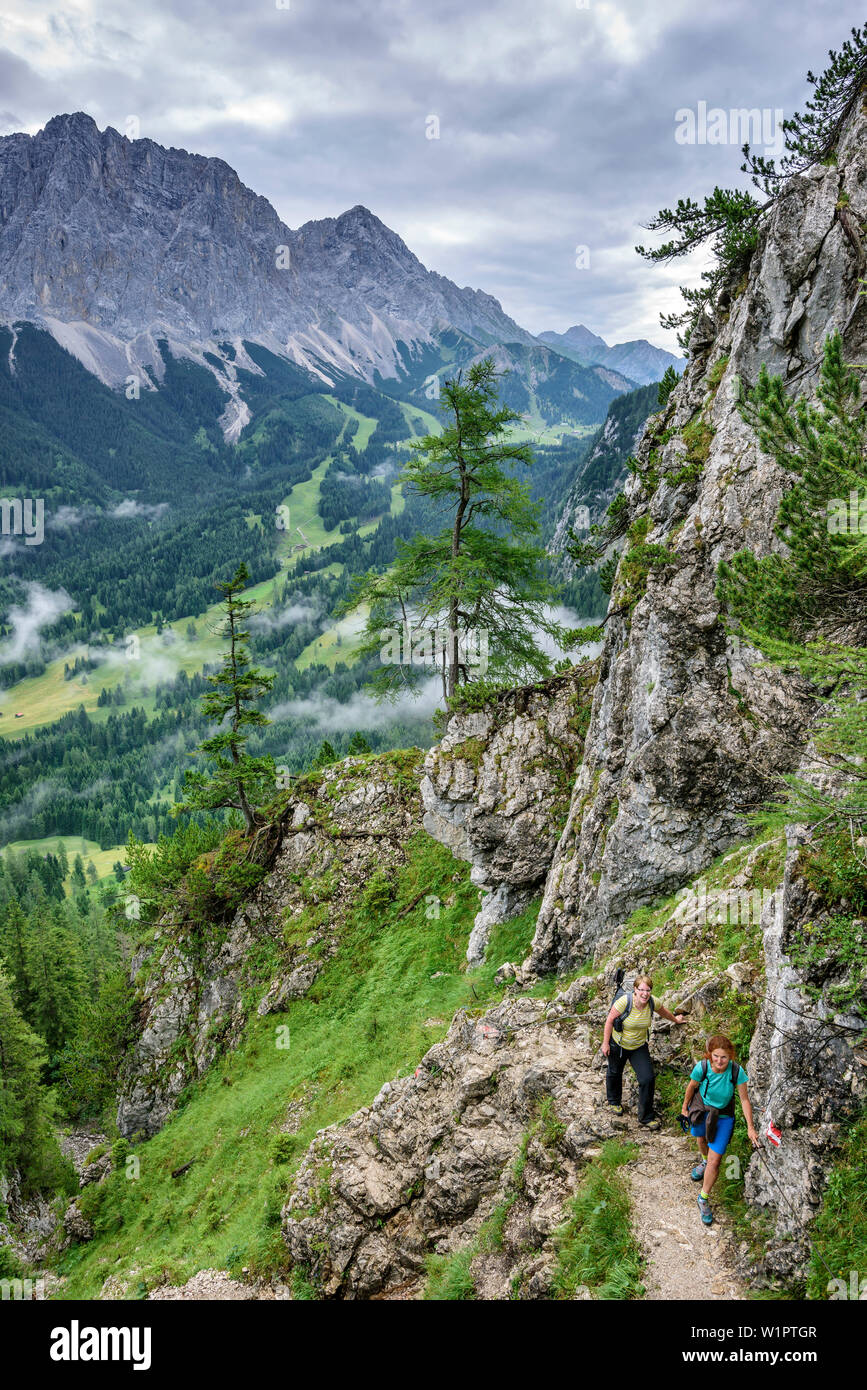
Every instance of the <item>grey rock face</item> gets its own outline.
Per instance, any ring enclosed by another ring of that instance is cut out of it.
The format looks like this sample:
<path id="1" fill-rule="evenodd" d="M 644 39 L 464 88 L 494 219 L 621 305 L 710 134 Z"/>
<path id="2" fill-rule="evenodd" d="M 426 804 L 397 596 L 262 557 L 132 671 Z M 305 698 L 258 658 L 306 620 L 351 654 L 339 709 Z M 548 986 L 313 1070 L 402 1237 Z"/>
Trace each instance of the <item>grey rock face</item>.
<path id="1" fill-rule="evenodd" d="M 93 1224 L 85 1217 L 74 1201 L 68 1208 L 63 1217 L 63 1229 L 69 1241 L 83 1243 L 93 1239 L 94 1233 Z"/>
<path id="2" fill-rule="evenodd" d="M 101 133 L 89 115 L 54 116 L 36 136 L 17 134 L 0 139 L 0 318 L 39 322 L 108 384 L 121 384 L 131 371 L 163 370 L 156 339 L 164 336 L 175 355 L 187 355 L 214 370 L 204 351 L 224 361 L 218 377 L 230 396 L 237 395 L 236 363 L 257 370 L 241 350 L 241 339 L 256 342 L 326 376 L 329 369 L 364 377 L 399 375 L 399 344 L 424 345 L 439 330 L 449 325 L 480 341 L 534 342 L 488 294 L 458 286 L 425 268 L 398 237 L 364 207 L 293 230 L 283 224 L 267 200 L 250 191 L 224 161 L 164 148 L 148 139 L 128 140 L 110 127 Z M 234 428 L 243 426 L 243 411 L 235 400 Z M 220 344 L 234 344 L 235 354 L 224 352 Z"/>
<path id="3" fill-rule="evenodd" d="M 0 1251 L 8 1246 L 14 1257 L 26 1265 L 39 1263 L 50 1249 L 58 1221 L 50 1202 L 43 1193 L 22 1193 L 22 1176 L 16 1169 L 6 1174 L 0 1174 L 0 1204 L 5 1210 L 5 1219 L 0 1224 Z"/>
<path id="4" fill-rule="evenodd" d="M 776 465 L 761 453 L 736 407 L 737 390 L 754 382 L 763 363 L 789 380 L 793 390 L 811 390 L 825 336 L 848 323 L 847 352 L 852 361 L 865 360 L 867 319 L 858 309 L 858 258 L 838 216 L 837 202 L 845 190 L 855 219 L 867 218 L 867 118 L 859 111 L 840 146 L 839 164 L 799 177 L 767 215 L 745 287 L 705 335 L 694 334 L 690 364 L 663 417 L 651 417 L 638 449 L 639 462 L 647 469 L 653 449 L 660 474 L 684 459 L 683 429 L 692 421 L 707 425 L 709 446 L 696 484 L 660 482 L 650 501 L 648 543 L 669 546 L 676 562 L 648 574 L 644 594 L 629 595 L 621 579 L 613 592 L 585 756 L 546 889 L 529 967 L 537 971 L 567 968 L 634 909 L 676 889 L 743 833 L 742 809 L 763 800 L 770 774 L 794 768 L 804 745 L 810 703 L 799 684 L 758 665 L 758 653 L 728 644 L 715 595 L 717 564 L 746 546 L 762 555 L 775 545 L 773 525 L 785 480 Z M 636 510 L 642 487 L 634 478 L 626 492 Z"/>
<path id="5" fill-rule="evenodd" d="M 774 1274 L 803 1276 L 809 1251 L 809 1226 L 818 1211 L 840 1139 L 841 1123 L 863 1107 L 867 1093 L 867 1059 L 864 1048 L 864 1021 L 857 1012 L 835 1012 L 824 997 L 811 999 L 805 988 L 820 981 L 825 987 L 848 976 L 845 962 L 823 966 L 813 981 L 794 968 L 788 953 L 806 925 L 822 917 L 822 905 L 809 890 L 798 868 L 800 846 L 809 841 L 805 831 L 791 828 L 784 882 L 773 898 L 763 920 L 766 979 L 765 995 L 751 1047 L 749 1069 L 757 1128 L 762 1134 L 771 1122 L 783 1133 L 779 1148 L 764 1147 L 763 1158 L 753 1156 L 746 1177 L 747 1199 L 774 1212 L 775 1232 L 765 1251 L 765 1265 Z M 860 1002 L 867 1002 L 867 981 L 863 981 Z"/>
<path id="6" fill-rule="evenodd" d="M 327 1297 L 362 1299 L 424 1271 L 425 1256 L 432 1248 L 442 1253 L 466 1246 L 510 1188 L 510 1174 L 538 1102 L 547 1097 L 560 1120 L 562 1140 L 550 1148 L 536 1138 L 529 1144 L 519 1198 L 510 1209 L 505 1245 L 513 1252 L 490 1297 L 508 1297 L 510 1279 L 519 1277 L 529 1297 L 544 1297 L 554 1259 L 553 1234 L 587 1148 L 616 1132 L 601 1099 L 585 1025 L 555 1019 L 570 1009 L 530 999 L 507 1001 L 479 1020 L 458 1012 L 444 1041 L 429 1050 L 412 1076 L 385 1085 L 370 1106 L 317 1136 L 302 1164 L 293 1194 L 283 1212 L 283 1232 L 292 1260 L 307 1266 Z"/>
<path id="7" fill-rule="evenodd" d="M 521 912 L 541 887 L 553 854 L 576 768 L 581 758 L 586 712 L 596 673 L 589 666 L 522 691 L 514 691 L 476 711 L 451 715 L 444 738 L 426 755 L 421 792 L 425 809 L 423 828 L 472 865 L 472 881 L 486 893 L 468 947 L 468 960 L 475 963 L 483 958 L 491 926 Z"/>

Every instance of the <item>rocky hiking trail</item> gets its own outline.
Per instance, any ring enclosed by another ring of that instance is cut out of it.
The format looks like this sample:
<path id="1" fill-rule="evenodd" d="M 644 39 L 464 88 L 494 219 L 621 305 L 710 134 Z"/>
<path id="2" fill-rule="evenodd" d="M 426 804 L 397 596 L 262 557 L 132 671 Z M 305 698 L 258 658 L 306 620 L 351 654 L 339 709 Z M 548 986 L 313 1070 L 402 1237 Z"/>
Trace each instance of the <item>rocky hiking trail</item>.
<path id="1" fill-rule="evenodd" d="M 713 1225 L 708 1228 L 701 1225 L 696 1203 L 697 1186 L 688 1175 L 695 1160 L 695 1147 L 683 1136 L 664 1132 L 649 1133 L 630 1119 L 621 1120 L 624 1141 L 638 1144 L 641 1153 L 623 1169 L 628 1181 L 632 1206 L 632 1231 L 646 1259 L 643 1277 L 646 1301 L 740 1301 L 747 1298 L 741 1278 L 734 1271 L 733 1236 L 724 1212 L 715 1204 Z M 181 1287 L 161 1287 L 148 1296 L 153 1299 L 208 1300 L 280 1299 L 289 1296 L 285 1285 L 250 1284 L 232 1279 L 221 1271 L 202 1271 Z M 372 1296 L 373 1301 L 411 1301 L 423 1298 L 425 1276 L 417 1276 Z"/>
<path id="2" fill-rule="evenodd" d="M 700 1221 L 696 1201 L 699 1186 L 688 1176 L 697 1156 L 694 1145 L 683 1136 L 661 1132 L 654 1134 L 627 1120 L 623 1140 L 640 1145 L 641 1153 L 623 1170 L 628 1179 L 632 1209 L 632 1231 L 646 1258 L 643 1279 L 646 1301 L 741 1301 L 747 1297 L 742 1281 L 734 1269 L 733 1236 L 725 1214 L 715 1205 L 713 1226 L 705 1228 Z M 401 1285 L 372 1297 L 385 1302 L 421 1298 L 425 1279 L 410 1279 Z"/>
<path id="3" fill-rule="evenodd" d="M 690 1169 L 696 1161 L 696 1146 L 685 1137 L 664 1132 L 650 1133 L 631 1122 L 625 1138 L 640 1145 L 641 1153 L 623 1170 L 630 1187 L 633 1233 L 645 1256 L 644 1282 L 647 1301 L 696 1300 L 742 1300 L 747 1297 L 742 1282 L 733 1269 L 732 1231 L 720 1206 L 714 1202 L 714 1224 L 707 1228 L 701 1224 L 696 1199 L 700 1185 L 690 1179 Z"/>

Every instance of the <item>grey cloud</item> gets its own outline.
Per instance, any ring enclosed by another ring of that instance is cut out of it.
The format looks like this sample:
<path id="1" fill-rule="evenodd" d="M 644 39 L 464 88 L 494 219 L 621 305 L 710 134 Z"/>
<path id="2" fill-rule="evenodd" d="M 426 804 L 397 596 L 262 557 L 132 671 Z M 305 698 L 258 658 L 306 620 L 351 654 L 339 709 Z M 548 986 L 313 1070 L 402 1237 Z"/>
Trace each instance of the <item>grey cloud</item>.
<path id="1" fill-rule="evenodd" d="M 439 677 L 433 677 L 420 685 L 418 696 L 400 695 L 394 700 L 380 703 L 372 696 L 356 692 L 346 704 L 318 694 L 305 699 L 282 702 L 269 711 L 269 717 L 273 720 L 287 719 L 312 720 L 316 729 L 325 732 L 344 732 L 376 728 L 403 718 L 429 719 L 434 711 L 442 702 L 442 686 Z"/>
<path id="2" fill-rule="evenodd" d="M 11 605 L 6 621 L 12 626 L 11 636 L 0 645 L 0 665 L 10 664 L 39 653 L 41 630 L 50 625 L 60 616 L 74 607 L 72 599 L 64 590 L 51 591 L 38 582 L 28 582 L 25 586 L 26 596 L 24 605 Z"/>
<path id="3" fill-rule="evenodd" d="M 0 84 L 5 102 L 27 125 L 41 124 L 59 110 L 88 109 L 99 122 L 122 130 L 128 114 L 140 116 L 143 136 L 224 159 L 293 226 L 363 203 L 398 232 L 428 267 L 499 297 L 506 311 L 533 332 L 583 322 L 611 342 L 642 336 L 674 349 L 674 335 L 659 330 L 658 313 L 676 307 L 680 280 L 696 283 L 701 266 L 648 267 L 632 252 L 644 222 L 660 207 L 724 184 L 744 183 L 736 147 L 678 145 L 674 139 L 674 111 L 705 99 L 710 105 L 804 108 L 807 68 L 821 69 L 827 51 L 864 20 L 860 3 L 842 0 L 833 7 L 800 0 L 767 0 L 760 13 L 746 0 L 712 0 L 703 6 L 672 0 L 648 8 L 644 0 L 614 0 L 579 11 L 572 0 L 482 0 L 468 8 L 462 0 L 333 0 L 326 8 L 295 0 L 283 11 L 272 4 L 218 9 L 206 0 L 156 0 L 144 10 L 133 0 L 96 0 L 88 24 L 55 23 L 49 44 L 65 61 L 40 60 L 32 44 L 0 61 Z M 574 247 L 591 247 L 590 270 L 575 269 Z M 425 140 L 425 118 L 440 116 L 441 139 Z M 54 14 L 48 0 L 30 0 L 33 11 Z"/>
<path id="4" fill-rule="evenodd" d="M 321 613 L 321 605 L 311 599 L 304 598 L 281 609 L 264 611 L 253 615 L 250 620 L 250 627 L 254 630 L 269 632 L 300 623 L 308 623 L 314 621 Z"/>
<path id="5" fill-rule="evenodd" d="M 153 505 L 140 503 L 133 499 L 125 499 L 117 505 L 108 513 L 113 517 L 119 519 L 128 519 L 141 518 L 156 519 L 163 515 L 168 509 L 168 503 L 161 503 Z"/>

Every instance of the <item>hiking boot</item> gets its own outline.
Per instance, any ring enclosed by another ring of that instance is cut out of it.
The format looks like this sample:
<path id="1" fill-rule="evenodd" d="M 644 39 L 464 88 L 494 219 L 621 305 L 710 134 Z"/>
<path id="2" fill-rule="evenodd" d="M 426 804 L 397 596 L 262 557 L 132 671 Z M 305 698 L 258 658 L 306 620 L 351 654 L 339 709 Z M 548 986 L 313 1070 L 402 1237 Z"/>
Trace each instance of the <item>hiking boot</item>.
<path id="1" fill-rule="evenodd" d="M 624 1114 L 623 1105 L 617 1104 L 619 1105 L 609 1105 L 609 1110 L 614 1114 L 619 1116 Z"/>
<path id="2" fill-rule="evenodd" d="M 644 1123 L 643 1121 L 643 1127 L 655 1132 L 660 1130 L 661 1126 L 659 1119 L 652 1119 L 651 1121 Z"/>
<path id="3" fill-rule="evenodd" d="M 706 1160 L 703 1160 L 694 1167 L 692 1168 L 690 1176 L 695 1181 L 701 1181 L 704 1176 L 706 1168 Z"/>
<path id="4" fill-rule="evenodd" d="M 699 1194 L 697 1200 L 702 1222 L 706 1225 L 712 1224 L 713 1220 L 713 1214 L 709 1200 Z"/>

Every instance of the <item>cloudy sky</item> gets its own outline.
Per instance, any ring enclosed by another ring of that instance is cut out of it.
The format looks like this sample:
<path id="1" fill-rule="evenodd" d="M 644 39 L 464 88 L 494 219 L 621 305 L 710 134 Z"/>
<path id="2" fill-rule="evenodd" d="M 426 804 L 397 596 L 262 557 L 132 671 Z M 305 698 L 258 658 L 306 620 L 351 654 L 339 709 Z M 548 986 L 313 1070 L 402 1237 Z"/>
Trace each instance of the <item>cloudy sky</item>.
<path id="1" fill-rule="evenodd" d="M 8 0 L 0 0 L 0 133 L 37 130 L 56 113 L 84 109 L 102 126 L 224 159 L 293 226 L 364 203 L 401 235 L 428 267 L 497 296 L 511 315 L 534 333 L 582 322 L 611 342 L 639 336 L 676 349 L 674 335 L 658 328 L 658 313 L 678 306 L 677 283 L 697 281 L 700 264 L 649 267 L 633 253 L 643 223 L 658 207 L 739 181 L 739 129 L 734 144 L 679 143 L 678 110 L 758 108 L 790 114 L 805 103 L 807 70 L 822 71 L 826 53 L 867 17 L 853 0 L 476 0 L 207 0 Z"/>

